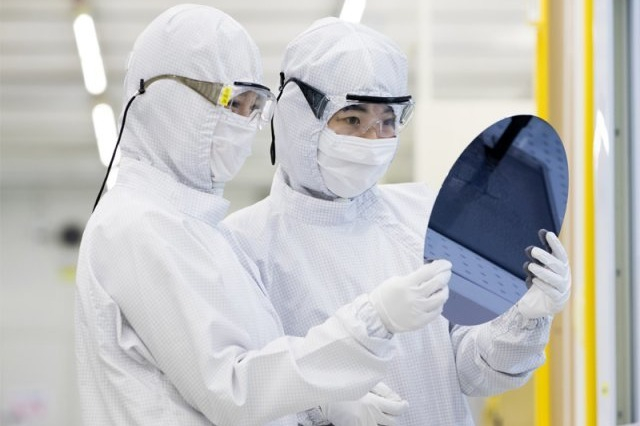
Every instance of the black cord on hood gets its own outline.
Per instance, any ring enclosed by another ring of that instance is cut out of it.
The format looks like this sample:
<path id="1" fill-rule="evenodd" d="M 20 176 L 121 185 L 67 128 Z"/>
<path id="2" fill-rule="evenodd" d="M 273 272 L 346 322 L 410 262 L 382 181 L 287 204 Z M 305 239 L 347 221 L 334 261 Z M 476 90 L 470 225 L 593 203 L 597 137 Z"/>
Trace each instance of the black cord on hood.
<path id="1" fill-rule="evenodd" d="M 122 136 L 129 107 L 137 96 L 145 93 L 144 80 L 140 78 L 140 86 L 138 91 L 128 102 L 125 108 L 123 116 L 122 123 L 118 138 L 111 157 L 105 176 L 98 194 L 93 207 L 92 214 L 95 210 L 103 192 L 114 161 L 119 144 Z"/>
<path id="2" fill-rule="evenodd" d="M 271 124 L 271 135 L 272 139 L 270 149 L 271 165 L 275 165 L 276 156 L 275 143 L 275 135 L 273 117 L 272 115 Z M 277 103 L 282 96 L 285 84 L 285 77 L 284 72 L 280 72 L 280 78 L 279 93 L 276 100 Z"/>

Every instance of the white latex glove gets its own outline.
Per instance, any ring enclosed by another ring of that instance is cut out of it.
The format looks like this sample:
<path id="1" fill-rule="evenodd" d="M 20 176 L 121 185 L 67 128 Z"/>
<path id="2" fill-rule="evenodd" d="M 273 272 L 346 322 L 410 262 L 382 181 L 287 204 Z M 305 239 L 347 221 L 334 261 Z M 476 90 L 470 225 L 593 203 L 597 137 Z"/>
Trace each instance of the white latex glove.
<path id="1" fill-rule="evenodd" d="M 532 261 L 525 265 L 528 274 L 527 283 L 531 285 L 529 289 L 517 304 L 517 308 L 525 318 L 530 319 L 553 315 L 561 311 L 570 297 L 571 285 L 571 274 L 566 251 L 555 234 L 542 229 L 539 233 L 541 240 L 547 249 L 546 251 L 538 247 L 531 247 L 526 250 Z"/>
<path id="2" fill-rule="evenodd" d="M 333 426 L 374 426 L 378 425 L 387 426 L 392 426 L 396 425 L 397 417 L 401 415 L 408 406 L 408 402 L 404 400 L 381 381 L 369 391 L 369 393 L 357 401 L 348 401 L 328 404 L 321 407 L 323 413 Z"/>
<path id="3" fill-rule="evenodd" d="M 369 300 L 378 314 L 382 322 L 389 332 L 395 333 L 419 329 L 435 319 L 442 313 L 443 307 L 449 295 L 448 283 L 451 277 L 451 270 L 452 266 L 449 261 L 440 259 L 421 266 L 415 271 L 405 276 L 391 278 L 383 282 L 369 294 Z"/>

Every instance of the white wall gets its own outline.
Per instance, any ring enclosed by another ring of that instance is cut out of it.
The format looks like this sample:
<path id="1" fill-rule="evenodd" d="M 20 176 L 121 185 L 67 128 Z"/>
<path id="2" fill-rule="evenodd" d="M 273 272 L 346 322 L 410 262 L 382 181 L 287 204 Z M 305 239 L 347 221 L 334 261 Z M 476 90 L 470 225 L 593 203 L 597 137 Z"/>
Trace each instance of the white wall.
<path id="1" fill-rule="evenodd" d="M 83 227 L 92 205 L 91 201 L 95 194 L 93 190 L 56 190 L 9 188 L 3 187 L 0 200 L 0 235 L 1 239 L 0 264 L 0 424 L 5 426 L 20 425 L 56 426 L 61 425 L 79 425 L 77 397 L 75 385 L 75 364 L 73 339 L 74 271 L 77 254 L 76 246 L 64 246 L 59 239 L 60 229 L 67 224 L 78 224 Z"/>
<path id="2" fill-rule="evenodd" d="M 479 133 L 497 121 L 511 115 L 534 113 L 534 104 L 532 99 L 517 100 L 511 99 L 472 99 L 438 100 L 431 99 L 424 105 L 420 106 L 415 119 L 419 121 L 414 138 L 414 180 L 427 182 L 432 188 L 436 189 L 440 187 L 457 158 Z"/>
<path id="3" fill-rule="evenodd" d="M 534 113 L 533 82 L 535 43 L 535 29 L 529 22 L 525 3 L 515 2 L 496 4 L 496 9 L 504 13 L 502 19 L 483 14 L 483 3 L 462 0 L 451 3 L 448 10 L 443 10 L 443 3 L 435 0 L 419 2 L 417 14 L 418 24 L 416 54 L 410 59 L 415 62 L 416 110 L 413 127 L 413 158 L 414 180 L 427 182 L 434 189 L 439 188 L 456 159 L 479 133 L 495 122 L 510 115 Z M 457 18 L 454 25 L 445 18 L 454 11 Z"/>

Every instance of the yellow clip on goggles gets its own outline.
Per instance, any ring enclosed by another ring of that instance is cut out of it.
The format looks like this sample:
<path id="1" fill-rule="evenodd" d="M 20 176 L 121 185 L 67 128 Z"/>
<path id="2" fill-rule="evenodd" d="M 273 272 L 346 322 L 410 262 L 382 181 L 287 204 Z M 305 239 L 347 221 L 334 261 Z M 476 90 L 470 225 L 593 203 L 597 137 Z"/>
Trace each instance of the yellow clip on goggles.
<path id="1" fill-rule="evenodd" d="M 153 82 L 164 79 L 174 80 L 192 89 L 213 105 L 225 108 L 241 116 L 248 117 L 250 123 L 255 123 L 257 127 L 261 128 L 270 121 L 274 111 L 276 101 L 275 97 L 268 87 L 253 82 L 236 82 L 232 84 L 216 83 L 197 80 L 181 76 L 169 74 L 154 76 L 144 82 L 142 87 L 145 91 Z"/>

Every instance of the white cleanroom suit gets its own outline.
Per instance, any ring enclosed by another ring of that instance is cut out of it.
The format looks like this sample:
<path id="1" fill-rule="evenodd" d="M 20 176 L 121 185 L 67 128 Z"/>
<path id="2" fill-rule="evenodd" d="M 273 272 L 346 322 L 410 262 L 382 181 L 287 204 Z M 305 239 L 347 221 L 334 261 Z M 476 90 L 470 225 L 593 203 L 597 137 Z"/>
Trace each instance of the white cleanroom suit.
<path id="1" fill-rule="evenodd" d="M 422 264 L 425 233 L 435 194 L 424 185 L 415 183 L 364 187 L 359 195 L 343 199 L 331 190 L 325 175 L 329 172 L 338 177 L 339 171 L 327 169 L 320 159 L 320 141 L 326 136 L 328 117 L 344 106 L 346 94 L 376 97 L 399 97 L 407 94 L 407 59 L 388 38 L 362 25 L 326 18 L 315 23 L 287 45 L 281 69 L 285 84 L 274 115 L 275 145 L 279 165 L 268 197 L 252 206 L 232 214 L 224 221 L 235 235 L 239 249 L 256 263 L 266 290 L 283 321 L 286 333 L 303 336 L 308 327 L 329 317 L 335 309 L 362 293 L 371 290 L 370 285 L 393 276 L 405 274 Z M 408 409 L 397 422 L 403 425 L 472 425 L 473 421 L 465 397 L 491 395 L 523 385 L 544 361 L 544 348 L 548 340 L 551 316 L 544 314 L 536 318 L 526 317 L 515 307 L 495 320 L 477 327 L 453 327 L 441 316 L 421 330 L 397 336 L 400 352 L 383 381 L 410 403 Z M 329 99 L 326 116 L 314 112 L 312 102 L 321 97 L 305 97 L 299 84 L 294 78 L 315 88 Z"/>
<path id="2" fill-rule="evenodd" d="M 169 9 L 153 21 L 137 39 L 129 62 L 125 85 L 125 99 L 129 105 L 121 141 L 122 159 L 116 184 L 99 202 L 87 225 L 82 239 L 77 270 L 76 343 L 79 390 L 84 424 L 93 426 L 134 425 L 226 426 L 267 424 L 297 425 L 296 413 L 323 403 L 361 398 L 382 378 L 394 349 L 393 339 L 364 293 L 312 327 L 304 337 L 284 337 L 281 323 L 251 265 L 242 263 L 218 226 L 229 205 L 221 196 L 223 183 L 232 177 L 239 164 L 235 157 L 245 155 L 250 140 L 242 129 L 258 130 L 254 122 L 233 110 L 245 97 L 232 104 L 195 89 L 225 83 L 231 93 L 261 81 L 261 69 L 258 50 L 245 31 L 227 15 L 207 6 L 181 5 Z"/>

